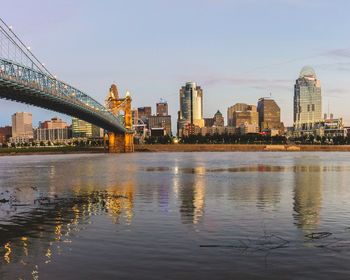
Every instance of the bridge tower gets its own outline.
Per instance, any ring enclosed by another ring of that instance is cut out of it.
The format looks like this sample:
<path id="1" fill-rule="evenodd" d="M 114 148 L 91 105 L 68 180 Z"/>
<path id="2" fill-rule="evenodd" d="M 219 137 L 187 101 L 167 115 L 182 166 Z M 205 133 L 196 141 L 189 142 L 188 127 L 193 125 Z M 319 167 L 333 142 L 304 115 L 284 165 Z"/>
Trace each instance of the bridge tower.
<path id="1" fill-rule="evenodd" d="M 126 132 L 122 134 L 118 134 L 114 132 L 108 132 L 109 146 L 109 153 L 129 153 L 134 152 L 134 133 L 132 129 L 132 123 L 131 102 L 132 100 L 128 91 L 124 98 L 120 98 L 116 84 L 112 84 L 106 101 L 106 106 L 114 115 L 119 116 L 120 111 L 124 111 L 124 120 Z"/>

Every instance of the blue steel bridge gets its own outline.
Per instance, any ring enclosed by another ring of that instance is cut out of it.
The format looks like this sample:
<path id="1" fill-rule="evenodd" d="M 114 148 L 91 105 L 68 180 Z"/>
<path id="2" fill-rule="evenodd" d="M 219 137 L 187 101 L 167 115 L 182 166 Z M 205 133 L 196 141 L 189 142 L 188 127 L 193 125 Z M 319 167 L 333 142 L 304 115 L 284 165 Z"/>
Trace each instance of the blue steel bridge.
<path id="1" fill-rule="evenodd" d="M 85 93 L 64 82 L 57 79 L 39 60 L 12 30 L 0 17 L 0 98 L 6 99 L 40 107 L 75 117 L 96 125 L 112 133 L 119 134 L 125 134 L 127 130 L 117 117 L 104 106 Z"/>

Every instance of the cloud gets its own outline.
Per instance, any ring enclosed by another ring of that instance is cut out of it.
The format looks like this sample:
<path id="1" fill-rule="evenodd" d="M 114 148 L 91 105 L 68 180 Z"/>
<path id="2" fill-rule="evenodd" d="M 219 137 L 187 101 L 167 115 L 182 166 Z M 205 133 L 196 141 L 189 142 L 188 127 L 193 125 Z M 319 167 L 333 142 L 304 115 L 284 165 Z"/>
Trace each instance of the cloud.
<path id="1" fill-rule="evenodd" d="M 257 77 L 211 77 L 205 78 L 202 82 L 204 86 L 212 86 L 220 84 L 223 84 L 235 86 L 246 86 L 252 88 L 259 89 L 267 91 L 275 88 L 282 89 L 291 89 L 293 82 L 293 80 L 283 79 L 269 79 Z"/>
<path id="2" fill-rule="evenodd" d="M 337 48 L 339 49 L 334 49 L 330 50 L 323 54 L 326 56 L 334 57 L 339 58 L 350 58 L 350 48 Z"/>
<path id="3" fill-rule="evenodd" d="M 342 72 L 350 72 L 350 62 L 334 62 L 332 63 L 327 63 L 315 65 L 315 66 L 317 69 L 328 70 Z"/>

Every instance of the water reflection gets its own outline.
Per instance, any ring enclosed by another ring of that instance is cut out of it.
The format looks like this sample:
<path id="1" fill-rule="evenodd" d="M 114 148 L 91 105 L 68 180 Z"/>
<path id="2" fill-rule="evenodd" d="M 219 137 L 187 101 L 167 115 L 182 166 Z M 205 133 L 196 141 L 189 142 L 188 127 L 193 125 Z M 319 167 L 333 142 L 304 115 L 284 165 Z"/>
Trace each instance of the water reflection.
<path id="1" fill-rule="evenodd" d="M 295 211 L 293 215 L 295 219 L 296 225 L 305 231 L 311 231 L 317 229 L 320 222 L 320 213 L 322 205 L 322 199 L 323 175 L 324 167 L 320 166 L 314 166 L 302 165 L 302 161 L 301 164 L 296 166 L 294 174 L 294 197 L 293 210 Z"/>
<path id="2" fill-rule="evenodd" d="M 281 180 L 280 176 L 283 176 L 283 174 L 274 179 L 270 178 L 270 176 L 258 176 L 260 177 L 257 181 L 257 207 L 263 209 L 275 209 L 279 203 L 281 198 L 281 183 L 280 185 Z"/>
<path id="3" fill-rule="evenodd" d="M 328 153 L 328 160 L 312 159 L 296 154 L 227 154 L 215 154 L 201 154 L 195 157 L 185 154 L 149 154 L 106 156 L 80 156 L 28 158 L 20 160 L 13 158 L 8 165 L 0 161 L 0 278 L 28 279 L 55 278 L 62 274 L 62 278 L 121 279 L 150 278 L 163 279 L 174 278 L 231 279 L 235 278 L 252 279 L 268 270 L 261 259 L 254 258 L 256 252 L 243 257 L 239 248 L 248 239 L 262 241 L 262 231 L 264 237 L 279 236 L 289 241 L 288 246 L 279 248 L 269 255 L 269 263 L 282 264 L 281 269 L 288 274 L 295 271 L 295 261 L 306 255 L 317 260 L 316 266 L 320 267 L 319 260 L 321 256 L 314 246 L 305 247 L 305 233 L 327 230 L 323 227 L 327 222 L 342 232 L 348 223 L 350 172 L 347 155 L 343 161 L 336 160 Z M 229 245 L 226 249 L 200 248 L 199 244 Z M 244 271 L 241 278 L 227 272 Z M 69 265 L 75 274 L 64 271 Z M 281 279 L 280 274 L 265 279 Z M 203 266 L 209 268 L 198 276 Z M 156 262 L 159 268 L 155 273 L 154 266 Z M 302 260 L 297 266 L 304 266 Z M 239 244 L 234 249 L 231 244 Z"/>
<path id="4" fill-rule="evenodd" d="M 180 193 L 181 204 L 180 209 L 181 216 L 183 223 L 191 223 L 196 224 L 200 222 L 203 215 L 205 204 L 205 168 L 201 167 L 196 167 L 190 171 L 195 175 L 189 178 L 183 176 L 183 180 Z"/>
<path id="5" fill-rule="evenodd" d="M 1 264 L 25 266 L 33 259 L 46 264 L 50 263 L 54 255 L 61 255 L 61 243 L 69 245 L 78 232 L 91 222 L 91 218 L 102 213 L 107 213 L 112 219 L 113 223 L 119 223 L 122 218 L 124 224 L 131 224 L 133 218 L 134 196 L 134 185 L 130 183 L 124 186 L 110 187 L 110 191 L 73 192 L 70 196 L 60 197 L 57 195 L 50 197 L 42 197 L 32 200 L 36 195 L 28 195 L 31 192 L 35 193 L 37 191 L 31 188 L 19 193 L 26 193 L 27 195 L 17 196 L 14 199 L 19 206 L 21 202 L 27 210 L 30 204 L 30 211 L 24 213 L 20 206 L 13 207 L 9 201 L 8 205 L 11 213 L 11 220 L 1 220 L 1 225 L 0 244 L 4 245 L 0 248 L 0 252 L 3 256 Z M 32 272 L 34 278 L 39 276 L 39 270 L 37 267 Z M 17 275 L 24 279 L 24 275 Z"/>

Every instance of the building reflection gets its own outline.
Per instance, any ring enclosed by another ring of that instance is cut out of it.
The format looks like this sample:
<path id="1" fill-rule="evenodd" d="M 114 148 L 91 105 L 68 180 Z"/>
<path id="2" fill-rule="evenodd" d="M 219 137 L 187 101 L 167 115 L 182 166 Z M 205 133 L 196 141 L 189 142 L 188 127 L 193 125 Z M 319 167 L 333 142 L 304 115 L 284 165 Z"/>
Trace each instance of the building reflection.
<path id="1" fill-rule="evenodd" d="M 280 202 L 281 198 L 281 181 L 283 182 L 286 172 L 290 172 L 289 168 L 260 164 L 258 165 L 253 165 L 229 168 L 228 172 L 240 173 L 231 183 L 228 194 L 230 199 L 237 202 L 245 204 L 247 203 L 252 204 L 256 204 L 256 207 L 263 210 L 272 209 L 276 208 Z"/>
<path id="2" fill-rule="evenodd" d="M 294 199 L 293 208 L 294 212 L 293 215 L 295 223 L 298 227 L 304 231 L 311 231 L 318 227 L 320 220 L 320 213 L 322 205 L 323 172 L 322 166 L 302 165 L 297 162 L 294 168 Z"/>
<path id="3" fill-rule="evenodd" d="M 63 247 L 68 248 L 72 242 L 74 236 L 80 231 L 85 229 L 91 220 L 91 216 L 107 213 L 111 218 L 113 223 L 118 223 L 131 224 L 133 219 L 134 195 L 135 188 L 134 183 L 131 181 L 120 185 L 107 187 L 107 190 L 101 191 L 97 190 L 89 191 L 81 191 L 81 187 L 77 184 L 76 191 L 63 197 L 58 197 L 55 195 L 51 197 L 42 197 L 38 199 L 28 208 L 23 208 L 11 206 L 9 210 L 14 213 L 11 217 L 7 217 L 8 221 L 2 220 L 0 226 L 1 230 L 0 239 L 0 253 L 2 257 L 0 261 L 0 267 L 10 264 L 16 266 L 23 267 L 23 270 L 19 269 L 15 279 L 26 279 L 34 273 L 39 273 L 39 269 L 35 269 L 29 272 L 26 264 L 36 260 L 40 263 L 47 263 L 51 262 L 55 255 L 61 254 Z M 30 194 L 29 190 L 19 192 L 21 198 L 27 198 L 26 205 L 31 201 L 35 194 Z M 23 209 L 29 210 L 23 213 Z"/>
<path id="4" fill-rule="evenodd" d="M 205 204 L 205 167 L 198 167 L 192 169 L 193 176 L 190 177 L 186 176 L 177 177 L 181 180 L 181 184 L 176 183 L 177 186 L 181 185 L 180 193 L 179 197 L 181 201 L 180 211 L 181 217 L 183 223 L 199 224 L 203 216 Z"/>
<path id="5" fill-rule="evenodd" d="M 272 177 L 266 174 L 263 174 L 263 176 L 259 175 L 257 182 L 257 207 L 261 209 L 269 209 L 274 208 L 279 204 L 281 197 L 281 182 L 283 182 L 282 176 L 283 178 L 284 174 L 282 173 L 277 173 Z"/>

